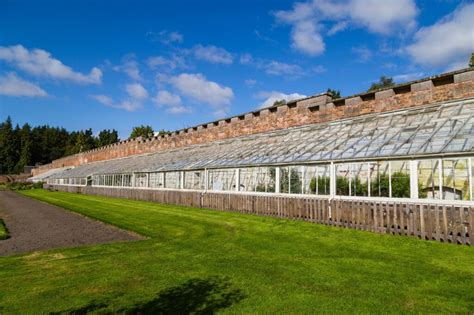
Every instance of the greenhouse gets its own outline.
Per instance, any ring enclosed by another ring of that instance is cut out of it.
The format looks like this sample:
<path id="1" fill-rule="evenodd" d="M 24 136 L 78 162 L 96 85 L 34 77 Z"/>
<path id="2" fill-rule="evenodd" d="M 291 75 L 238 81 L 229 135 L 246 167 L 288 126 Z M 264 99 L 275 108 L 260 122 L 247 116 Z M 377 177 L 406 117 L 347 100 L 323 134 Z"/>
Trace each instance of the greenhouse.
<path id="1" fill-rule="evenodd" d="M 342 196 L 373 198 L 401 198 L 473 201 L 474 117 L 474 99 L 461 100 L 372 114 L 324 123 L 314 124 L 237 137 L 147 154 L 90 163 L 74 167 L 58 169 L 33 177 L 33 181 L 45 181 L 51 185 L 107 187 L 164 190 L 178 190 L 246 193 L 271 195 L 276 194 L 337 197 Z"/>

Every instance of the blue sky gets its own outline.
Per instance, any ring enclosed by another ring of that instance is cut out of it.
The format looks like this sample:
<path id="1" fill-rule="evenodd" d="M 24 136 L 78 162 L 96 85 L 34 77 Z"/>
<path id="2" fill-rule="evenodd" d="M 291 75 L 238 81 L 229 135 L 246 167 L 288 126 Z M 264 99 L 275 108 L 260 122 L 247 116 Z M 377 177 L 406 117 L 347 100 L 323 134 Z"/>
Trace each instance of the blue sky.
<path id="1" fill-rule="evenodd" d="M 466 67 L 469 55 L 474 49 L 474 5 L 473 1 L 356 0 L 268 1 L 4 1 L 0 2 L 0 120 L 10 115 L 15 122 L 22 124 L 62 126 L 70 130 L 90 128 L 97 132 L 103 129 L 117 129 L 121 138 L 126 138 L 134 125 L 149 124 L 156 130 L 162 129 L 173 130 L 252 110 L 267 105 L 280 98 L 291 99 L 324 92 L 328 88 L 339 89 L 344 96 L 361 92 L 382 75 L 392 76 L 400 82 Z"/>

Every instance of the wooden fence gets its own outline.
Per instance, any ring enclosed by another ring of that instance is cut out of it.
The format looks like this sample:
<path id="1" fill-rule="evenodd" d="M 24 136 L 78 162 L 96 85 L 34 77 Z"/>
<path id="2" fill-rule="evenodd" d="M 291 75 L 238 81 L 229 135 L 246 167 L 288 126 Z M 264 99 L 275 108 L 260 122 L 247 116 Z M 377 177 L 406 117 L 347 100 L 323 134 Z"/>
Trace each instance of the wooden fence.
<path id="1" fill-rule="evenodd" d="M 61 191 L 97 195 L 195 207 L 260 215 L 303 220 L 322 224 L 368 231 L 417 237 L 422 239 L 470 245 L 474 243 L 474 207 L 470 205 L 440 203 L 432 200 L 414 201 L 405 201 L 399 200 L 381 201 L 374 199 L 332 199 L 312 196 L 247 194 L 186 191 L 116 188 L 45 185 L 46 188 Z"/>

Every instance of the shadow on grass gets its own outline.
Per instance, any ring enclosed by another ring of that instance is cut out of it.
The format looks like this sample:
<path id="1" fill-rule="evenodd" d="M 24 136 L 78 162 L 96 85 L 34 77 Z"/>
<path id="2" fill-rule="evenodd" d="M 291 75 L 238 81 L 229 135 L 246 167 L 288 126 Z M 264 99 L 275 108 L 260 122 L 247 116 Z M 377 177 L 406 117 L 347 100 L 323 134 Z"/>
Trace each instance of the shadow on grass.
<path id="1" fill-rule="evenodd" d="M 226 278 L 216 277 L 211 277 L 204 279 L 197 278 L 189 280 L 180 285 L 163 290 L 153 299 L 147 302 L 133 305 L 113 312 L 105 310 L 108 305 L 95 302 L 77 309 L 56 313 L 54 314 L 67 314 L 76 315 L 87 314 L 90 312 L 96 312 L 99 314 L 197 314 L 212 314 L 221 309 L 227 308 L 245 298 L 241 290 L 233 288 L 231 284 Z"/>

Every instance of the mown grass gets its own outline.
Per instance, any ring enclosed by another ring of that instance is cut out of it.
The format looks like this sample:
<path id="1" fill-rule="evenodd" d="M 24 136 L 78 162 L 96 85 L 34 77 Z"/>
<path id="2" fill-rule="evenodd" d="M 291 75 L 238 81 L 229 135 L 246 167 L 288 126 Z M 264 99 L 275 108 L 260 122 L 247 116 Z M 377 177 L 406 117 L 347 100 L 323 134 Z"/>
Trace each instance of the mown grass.
<path id="1" fill-rule="evenodd" d="M 103 313 L 112 312 L 133 313 L 214 312 L 247 314 L 384 313 L 421 313 L 472 314 L 474 310 L 474 248 L 464 246 L 423 241 L 411 238 L 329 227 L 303 222 L 118 199 L 29 189 L 20 193 L 147 236 L 147 240 L 48 251 L 13 257 L 0 257 L 0 313 L 96 312 Z"/>
<path id="2" fill-rule="evenodd" d="M 8 232 L 5 226 L 4 222 L 0 217 L 0 240 L 4 240 L 8 238 Z"/>

